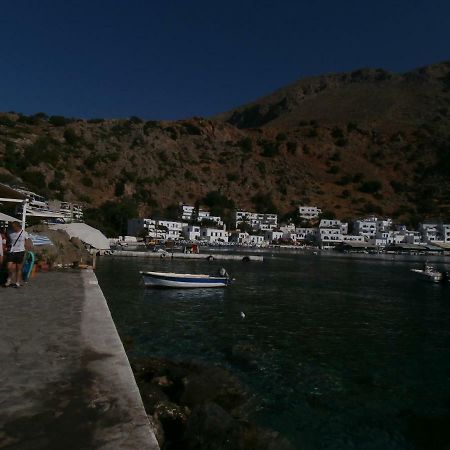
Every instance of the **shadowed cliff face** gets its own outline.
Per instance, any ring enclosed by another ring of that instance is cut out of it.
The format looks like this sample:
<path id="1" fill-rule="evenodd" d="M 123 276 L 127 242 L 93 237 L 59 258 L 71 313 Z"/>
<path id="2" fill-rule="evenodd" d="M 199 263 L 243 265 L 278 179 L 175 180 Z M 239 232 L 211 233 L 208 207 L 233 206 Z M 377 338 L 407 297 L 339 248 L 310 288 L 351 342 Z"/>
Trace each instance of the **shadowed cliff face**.
<path id="1" fill-rule="evenodd" d="M 379 69 L 365 69 L 347 73 L 326 75 L 299 81 L 262 99 L 211 119 L 197 118 L 178 121 L 144 121 L 135 117 L 128 120 L 77 120 L 40 114 L 27 117 L 12 113 L 0 114 L 0 181 L 24 184 L 41 193 L 98 207 L 110 199 L 114 204 L 131 203 L 143 214 L 156 213 L 181 201 L 192 203 L 200 201 L 211 191 L 219 191 L 239 208 L 261 208 L 267 205 L 284 213 L 292 211 L 298 203 L 316 204 L 342 218 L 370 213 L 389 214 L 400 219 L 416 220 L 420 217 L 448 217 L 450 201 L 449 163 L 450 155 L 450 63 L 441 63 L 402 74 L 392 74 Z"/>

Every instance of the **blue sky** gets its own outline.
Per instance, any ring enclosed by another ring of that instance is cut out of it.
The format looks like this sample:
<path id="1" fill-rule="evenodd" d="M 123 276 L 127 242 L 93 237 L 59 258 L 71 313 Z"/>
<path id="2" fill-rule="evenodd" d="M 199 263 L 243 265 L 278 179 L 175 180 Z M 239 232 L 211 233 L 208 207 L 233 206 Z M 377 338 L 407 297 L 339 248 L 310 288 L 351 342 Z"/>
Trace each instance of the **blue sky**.
<path id="1" fill-rule="evenodd" d="M 0 13 L 0 111 L 12 110 L 29 114 L 41 111 L 75 117 L 127 117 L 134 115 L 147 119 L 175 119 L 193 116 L 209 116 L 246 103 L 305 76 L 368 67 L 380 67 L 395 71 L 403 71 L 423 65 L 450 59 L 450 1 L 324 1 L 209 1 L 95 0 L 83 1 L 19 0 L 14 2 L 2 2 Z"/>

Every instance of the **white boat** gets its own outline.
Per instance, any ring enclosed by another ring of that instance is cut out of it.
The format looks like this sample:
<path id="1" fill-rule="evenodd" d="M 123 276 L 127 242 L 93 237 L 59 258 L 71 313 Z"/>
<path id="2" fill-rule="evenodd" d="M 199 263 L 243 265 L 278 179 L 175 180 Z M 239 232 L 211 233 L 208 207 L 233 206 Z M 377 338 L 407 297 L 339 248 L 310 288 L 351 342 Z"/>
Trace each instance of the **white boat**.
<path id="1" fill-rule="evenodd" d="M 427 264 L 425 264 L 423 269 L 411 269 L 411 271 L 420 275 L 429 281 L 436 283 L 440 283 L 444 282 L 448 280 L 448 276 L 446 272 L 443 272 L 438 270 L 432 266 Z"/>
<path id="2" fill-rule="evenodd" d="M 145 287 L 181 288 L 210 288 L 225 287 L 232 281 L 227 275 L 223 276 L 213 276 L 201 274 L 184 274 L 161 272 L 152 272 L 140 271 Z"/>

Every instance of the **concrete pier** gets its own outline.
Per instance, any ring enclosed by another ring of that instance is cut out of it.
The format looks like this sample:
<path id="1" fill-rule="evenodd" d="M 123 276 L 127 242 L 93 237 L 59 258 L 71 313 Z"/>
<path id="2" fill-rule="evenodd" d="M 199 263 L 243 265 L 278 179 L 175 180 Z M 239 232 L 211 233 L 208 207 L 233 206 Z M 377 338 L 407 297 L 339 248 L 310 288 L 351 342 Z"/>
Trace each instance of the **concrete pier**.
<path id="1" fill-rule="evenodd" d="M 172 259 L 185 259 L 208 260 L 219 260 L 250 261 L 256 261 L 261 262 L 264 260 L 263 256 L 255 255 L 236 254 L 224 253 L 201 253 L 197 254 L 193 253 L 171 253 L 145 252 L 121 250 L 116 250 L 110 255 L 114 256 L 127 257 L 156 258 L 163 259 L 165 258 Z"/>
<path id="2" fill-rule="evenodd" d="M 27 285 L 19 289 L 0 288 L 0 448 L 28 450 L 49 449 L 133 449 L 160 450 L 148 420 L 133 374 L 104 297 L 93 271 L 79 272 L 41 273 Z"/>

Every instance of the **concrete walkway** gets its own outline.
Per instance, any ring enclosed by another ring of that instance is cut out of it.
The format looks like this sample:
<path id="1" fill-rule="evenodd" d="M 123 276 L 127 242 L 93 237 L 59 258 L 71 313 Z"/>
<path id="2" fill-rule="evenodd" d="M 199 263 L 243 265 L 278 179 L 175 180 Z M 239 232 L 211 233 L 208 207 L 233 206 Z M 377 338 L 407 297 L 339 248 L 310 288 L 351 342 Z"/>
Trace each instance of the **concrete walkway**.
<path id="1" fill-rule="evenodd" d="M 158 444 L 149 423 L 127 358 L 94 273 L 90 271 L 41 273 L 22 289 L 0 288 L 0 448 L 25 450 L 50 449 L 130 449 L 159 450 Z"/>

